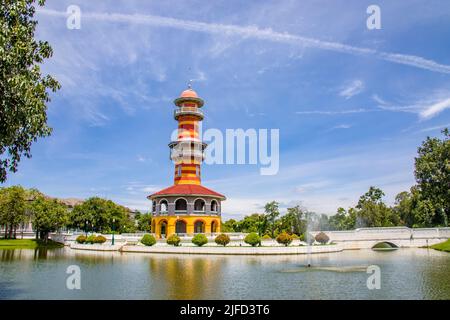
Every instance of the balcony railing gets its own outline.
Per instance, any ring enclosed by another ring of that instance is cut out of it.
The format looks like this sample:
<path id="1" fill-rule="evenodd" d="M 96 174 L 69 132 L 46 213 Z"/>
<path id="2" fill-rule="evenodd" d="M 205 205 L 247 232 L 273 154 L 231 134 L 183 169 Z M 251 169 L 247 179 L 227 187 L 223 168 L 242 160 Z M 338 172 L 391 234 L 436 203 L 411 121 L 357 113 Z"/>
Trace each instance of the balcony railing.
<path id="1" fill-rule="evenodd" d="M 181 107 L 174 110 L 174 116 L 176 120 L 180 115 L 194 115 L 200 117 L 202 120 L 204 116 L 204 115 L 202 111 L 199 108 L 195 107 Z"/>

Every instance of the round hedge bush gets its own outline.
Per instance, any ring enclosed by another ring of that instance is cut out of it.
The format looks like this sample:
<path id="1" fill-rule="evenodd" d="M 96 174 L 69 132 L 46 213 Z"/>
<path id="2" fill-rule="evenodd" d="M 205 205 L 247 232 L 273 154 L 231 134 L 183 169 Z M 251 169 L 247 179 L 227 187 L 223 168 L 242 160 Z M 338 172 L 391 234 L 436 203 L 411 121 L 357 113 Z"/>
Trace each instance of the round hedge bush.
<path id="1" fill-rule="evenodd" d="M 209 242 L 208 241 L 207 237 L 203 234 L 199 233 L 194 236 L 192 240 L 192 243 L 198 246 L 202 246 Z"/>
<path id="2" fill-rule="evenodd" d="M 276 239 L 277 242 L 286 246 L 288 246 L 293 240 L 292 236 L 285 232 L 283 232 L 279 234 Z"/>
<path id="3" fill-rule="evenodd" d="M 270 235 L 266 234 L 262 237 L 262 240 L 272 240 L 272 237 Z"/>
<path id="4" fill-rule="evenodd" d="M 93 243 L 98 244 L 102 244 L 106 242 L 106 238 L 104 236 L 100 235 L 96 236 L 93 240 Z"/>
<path id="5" fill-rule="evenodd" d="M 82 235 L 80 235 L 76 238 L 76 242 L 80 244 L 82 244 L 86 242 L 86 236 Z"/>
<path id="6" fill-rule="evenodd" d="M 220 234 L 215 238 L 215 242 L 219 245 L 226 246 L 230 241 L 230 237 L 228 235 L 224 234 Z"/>
<path id="7" fill-rule="evenodd" d="M 152 246 L 156 244 L 156 240 L 155 237 L 149 234 L 145 234 L 140 241 L 143 245 L 148 246 Z"/>
<path id="8" fill-rule="evenodd" d="M 89 235 L 86 239 L 85 243 L 88 244 L 93 244 L 95 239 L 95 235 Z"/>
<path id="9" fill-rule="evenodd" d="M 244 242 L 252 246 L 253 247 L 258 246 L 256 245 L 261 245 L 261 240 L 260 236 L 256 233 L 252 232 L 254 233 L 250 233 L 244 238 Z"/>
<path id="10" fill-rule="evenodd" d="M 316 233 L 315 240 L 318 242 L 322 244 L 325 244 L 330 240 L 328 236 L 323 232 L 319 232 L 317 235 Z"/>
<path id="11" fill-rule="evenodd" d="M 293 240 L 297 240 L 301 238 L 296 234 L 294 233 L 292 234 L 291 235 L 291 236 Z"/>
<path id="12" fill-rule="evenodd" d="M 169 236 L 166 241 L 167 244 L 175 246 L 179 246 L 179 245 L 181 241 L 181 239 L 175 234 L 173 234 Z"/>

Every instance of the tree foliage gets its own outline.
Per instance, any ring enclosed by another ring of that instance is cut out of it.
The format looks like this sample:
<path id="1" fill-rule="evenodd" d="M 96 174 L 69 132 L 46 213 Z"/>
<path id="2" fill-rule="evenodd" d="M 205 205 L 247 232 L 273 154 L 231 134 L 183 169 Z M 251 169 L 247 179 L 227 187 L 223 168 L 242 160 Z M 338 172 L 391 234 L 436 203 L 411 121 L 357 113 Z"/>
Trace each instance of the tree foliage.
<path id="1" fill-rule="evenodd" d="M 27 195 L 27 191 L 20 186 L 13 186 L 9 187 L 0 189 L 0 225 L 4 227 L 5 233 L 5 238 L 15 238 L 17 229 L 20 225 L 25 223 L 28 219 L 28 214 Z"/>
<path id="2" fill-rule="evenodd" d="M 52 49 L 48 42 L 34 40 L 37 21 L 33 19 L 35 12 L 35 0 L 7 0 L 0 2 L 0 102 L 0 182 L 6 181 L 8 171 L 15 172 L 22 156 L 31 157 L 31 144 L 39 138 L 50 135 L 51 129 L 47 124 L 47 104 L 50 100 L 49 91 L 57 91 L 60 87 L 59 83 L 49 75 L 42 75 L 39 65 L 46 59 L 52 57 Z M 39 0 L 39 5 L 44 5 L 45 0 Z"/>
<path id="3" fill-rule="evenodd" d="M 137 212 L 135 216 L 135 220 L 137 221 L 137 228 L 139 231 L 150 232 L 151 232 L 151 225 L 152 215 L 149 213 L 143 213 Z"/>
<path id="4" fill-rule="evenodd" d="M 442 140 L 438 138 L 427 138 L 418 149 L 418 157 L 415 158 L 415 175 L 417 183 L 417 190 L 420 194 L 420 198 L 424 203 L 419 204 L 424 211 L 419 213 L 429 217 L 424 219 L 431 225 L 448 226 L 450 219 L 450 134 L 448 128 L 442 131 L 444 137 Z"/>
<path id="5" fill-rule="evenodd" d="M 40 238 L 46 242 L 48 241 L 49 233 L 57 231 L 68 224 L 68 216 L 67 207 L 56 199 L 50 199 L 46 198 L 42 195 L 40 195 L 33 200 L 30 206 L 32 217 L 32 221 L 33 227 L 36 231 Z"/>
<path id="6" fill-rule="evenodd" d="M 279 203 L 275 201 L 266 204 L 264 209 L 267 216 L 267 219 L 270 230 L 272 237 L 275 237 L 275 231 L 277 226 L 276 222 L 276 218 L 280 215 L 279 208 Z"/>
<path id="7" fill-rule="evenodd" d="M 81 204 L 75 206 L 73 210 L 70 214 L 70 226 L 73 228 L 77 228 L 89 232 L 111 233 L 114 229 L 115 232 L 130 232 L 134 231 L 134 225 L 130 218 L 130 212 L 124 207 L 114 203 L 113 201 L 104 199 L 97 197 L 91 197 Z"/>

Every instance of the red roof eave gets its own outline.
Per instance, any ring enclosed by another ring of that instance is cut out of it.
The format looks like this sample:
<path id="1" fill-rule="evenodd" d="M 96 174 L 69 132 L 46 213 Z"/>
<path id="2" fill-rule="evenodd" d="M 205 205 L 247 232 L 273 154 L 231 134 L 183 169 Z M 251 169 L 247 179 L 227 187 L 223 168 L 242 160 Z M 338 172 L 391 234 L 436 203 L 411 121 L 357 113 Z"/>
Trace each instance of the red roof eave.
<path id="1" fill-rule="evenodd" d="M 153 193 L 146 198 L 152 198 L 156 196 L 163 196 L 167 195 L 176 196 L 186 195 L 199 196 L 212 196 L 220 198 L 224 200 L 226 199 L 224 195 L 207 188 L 200 185 L 190 184 L 179 184 L 164 189 L 160 191 Z"/>
<path id="2" fill-rule="evenodd" d="M 152 194 L 146 197 L 150 199 L 156 196 L 162 196 L 166 195 L 177 196 L 187 195 L 198 196 L 212 196 L 220 198 L 225 201 L 226 197 L 225 196 L 212 190 L 207 188 L 200 185 L 175 185 Z"/>

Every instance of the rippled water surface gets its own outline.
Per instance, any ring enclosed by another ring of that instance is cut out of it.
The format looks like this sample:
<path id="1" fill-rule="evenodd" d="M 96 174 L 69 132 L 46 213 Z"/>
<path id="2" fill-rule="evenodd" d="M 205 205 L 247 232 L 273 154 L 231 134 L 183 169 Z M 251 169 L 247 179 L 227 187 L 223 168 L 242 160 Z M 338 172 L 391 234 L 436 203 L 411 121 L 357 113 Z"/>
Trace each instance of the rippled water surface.
<path id="1" fill-rule="evenodd" d="M 303 255 L 295 256 L 216 256 L 110 253 L 75 251 L 66 248 L 50 250 L 0 250 L 0 299 L 450 299 L 450 254 L 426 249 L 400 249 L 395 251 L 381 252 L 369 250 L 359 250 L 328 254 L 316 254 L 312 256 L 312 267 L 306 269 L 307 257 Z M 81 290 L 68 290 L 66 286 L 66 268 L 71 265 L 79 265 L 81 272 Z M 381 290 L 368 290 L 366 268 L 370 265 L 378 265 L 381 271 Z"/>

